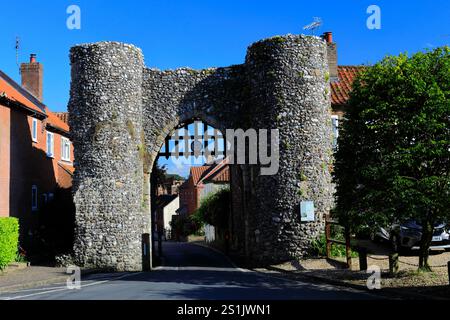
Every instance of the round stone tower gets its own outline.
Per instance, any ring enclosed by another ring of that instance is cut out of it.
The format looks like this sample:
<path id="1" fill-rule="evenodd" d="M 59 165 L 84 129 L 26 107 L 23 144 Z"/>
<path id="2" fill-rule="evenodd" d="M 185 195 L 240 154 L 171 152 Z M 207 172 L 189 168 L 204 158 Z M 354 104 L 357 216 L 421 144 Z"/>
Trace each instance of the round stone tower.
<path id="1" fill-rule="evenodd" d="M 254 190 L 250 191 L 247 238 L 251 259 L 256 263 L 266 263 L 283 261 L 302 256 L 308 249 L 310 243 L 323 229 L 323 217 L 330 209 L 332 202 L 332 187 L 329 167 L 332 155 L 331 146 L 330 92 L 326 42 L 322 39 L 317 37 L 288 35 L 274 37 L 257 42 L 249 47 L 246 59 L 247 76 L 250 89 L 249 99 L 254 113 L 252 127 L 279 129 L 279 171 L 274 175 L 259 175 L 259 171 L 249 174 L 251 180 L 248 184 Z M 307 222 L 301 221 L 299 204 L 303 201 L 313 201 L 315 212 L 314 221 Z M 256 168 L 246 168 L 251 171 Z"/>
<path id="2" fill-rule="evenodd" d="M 76 208 L 76 231 L 74 249 L 75 262 L 81 266 L 117 270 L 142 270 L 141 238 L 143 233 L 149 233 L 149 223 L 150 215 L 143 199 L 143 155 L 145 151 L 142 127 L 142 88 L 143 58 L 141 50 L 131 45 L 111 42 L 104 42 L 72 47 L 70 56 L 72 69 L 71 96 L 68 108 L 70 115 L 70 126 L 75 155 L 75 171 L 73 181 L 74 200 Z"/>

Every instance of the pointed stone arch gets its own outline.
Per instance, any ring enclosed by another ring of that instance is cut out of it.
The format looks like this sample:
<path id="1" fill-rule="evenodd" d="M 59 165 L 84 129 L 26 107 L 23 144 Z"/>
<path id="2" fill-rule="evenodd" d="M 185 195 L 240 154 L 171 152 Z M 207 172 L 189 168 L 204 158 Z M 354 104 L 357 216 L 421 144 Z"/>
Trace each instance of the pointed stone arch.
<path id="1" fill-rule="evenodd" d="M 332 186 L 328 165 L 331 160 L 331 144 L 330 97 L 326 42 L 316 37 L 287 35 L 270 38 L 255 43 L 248 48 L 245 63 L 223 68 L 196 70 L 186 68 L 162 71 L 145 67 L 141 50 L 131 45 L 113 42 L 105 42 L 76 46 L 71 49 L 72 78 L 69 117 L 75 153 L 74 198 L 76 209 L 76 240 L 74 246 L 75 259 L 80 266 L 124 270 L 142 270 L 141 234 L 150 232 L 150 221 L 145 195 L 146 188 L 144 175 L 148 173 L 165 138 L 180 122 L 195 118 L 201 119 L 225 133 L 226 129 L 278 129 L 280 136 L 280 169 L 274 176 L 261 176 L 257 165 L 232 165 L 233 211 L 232 250 L 258 265 L 282 261 L 302 256 L 307 250 L 311 240 L 323 231 L 323 216 L 332 206 Z M 299 203 L 303 200 L 314 200 L 317 221 L 305 223 L 300 220 Z"/>

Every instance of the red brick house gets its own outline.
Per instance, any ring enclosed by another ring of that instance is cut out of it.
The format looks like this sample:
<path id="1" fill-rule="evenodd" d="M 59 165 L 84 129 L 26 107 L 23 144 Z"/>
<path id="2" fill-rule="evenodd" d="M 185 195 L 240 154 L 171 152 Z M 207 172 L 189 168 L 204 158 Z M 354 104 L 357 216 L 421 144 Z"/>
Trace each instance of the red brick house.
<path id="1" fill-rule="evenodd" d="M 226 159 L 216 164 L 193 167 L 190 168 L 190 173 L 189 178 L 179 187 L 180 207 L 179 213 L 182 215 L 192 215 L 196 209 L 199 208 L 202 199 L 208 194 L 224 186 L 229 185 L 230 178 L 228 160 Z"/>
<path id="2" fill-rule="evenodd" d="M 48 107 L 42 103 L 43 92 L 42 88 L 43 68 L 41 64 L 36 61 L 36 56 L 32 55 L 29 63 L 21 64 L 22 87 L 0 70 L 0 217 L 19 217 L 20 227 L 21 243 L 29 241 L 36 230 L 40 209 L 47 203 L 54 200 L 54 193 L 57 188 L 69 189 L 72 185 L 73 163 L 73 150 L 69 135 L 69 128 L 68 124 L 52 113 Z"/>
<path id="3" fill-rule="evenodd" d="M 166 179 L 165 180 L 162 184 L 157 186 L 157 196 L 166 195 L 177 195 L 179 192 L 179 187 L 186 181 L 183 179 L 175 175 L 166 175 Z"/>
<path id="4" fill-rule="evenodd" d="M 338 66 L 337 43 L 333 42 L 333 34 L 330 32 L 326 32 L 321 36 L 327 41 L 327 49 L 331 92 L 332 120 L 334 139 L 333 143 L 336 147 L 339 125 L 339 119 L 343 118 L 351 89 L 352 84 L 355 78 L 365 67 L 363 66 Z"/>

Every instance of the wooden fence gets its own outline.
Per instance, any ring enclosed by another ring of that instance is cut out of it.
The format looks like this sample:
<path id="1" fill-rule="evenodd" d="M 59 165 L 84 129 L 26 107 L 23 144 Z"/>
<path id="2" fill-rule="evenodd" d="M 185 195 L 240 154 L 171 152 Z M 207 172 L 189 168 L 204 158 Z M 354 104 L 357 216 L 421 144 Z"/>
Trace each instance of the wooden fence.
<path id="1" fill-rule="evenodd" d="M 334 225 L 340 226 L 339 221 L 334 220 L 327 214 L 325 221 L 326 246 L 326 251 L 327 259 L 331 259 L 331 250 L 333 244 L 339 244 L 345 246 L 346 258 L 346 267 L 351 269 L 352 265 L 351 252 L 351 237 L 349 228 L 344 228 L 344 235 L 345 241 L 334 239 L 331 236 L 331 226 Z"/>

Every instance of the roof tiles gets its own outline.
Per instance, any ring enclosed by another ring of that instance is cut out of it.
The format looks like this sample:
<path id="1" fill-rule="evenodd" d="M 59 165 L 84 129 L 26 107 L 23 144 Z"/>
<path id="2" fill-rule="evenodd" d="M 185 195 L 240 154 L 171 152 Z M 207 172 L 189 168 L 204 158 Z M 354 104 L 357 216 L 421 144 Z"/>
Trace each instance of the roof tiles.
<path id="1" fill-rule="evenodd" d="M 59 118 L 56 114 L 52 112 L 47 108 L 46 107 L 46 112 L 48 116 L 47 121 L 50 125 L 56 128 L 64 131 L 68 134 L 70 129 L 68 124 Z"/>
<path id="2" fill-rule="evenodd" d="M 361 66 L 338 66 L 338 81 L 331 82 L 331 101 L 333 106 L 339 106 L 347 104 L 352 86 L 353 82 L 358 74 L 363 71 L 367 67 Z"/>
<path id="3" fill-rule="evenodd" d="M 23 106 L 44 116 L 47 115 L 47 122 L 50 126 L 68 133 L 70 129 L 67 123 L 58 117 L 55 113 L 51 112 L 49 108 L 43 104 L 36 98 L 30 93 L 23 88 L 12 79 L 0 70 L 0 94 L 4 94 L 6 98 L 11 101 L 15 101 L 19 103 Z"/>
<path id="4" fill-rule="evenodd" d="M 31 101 L 32 99 L 27 98 L 23 88 L 21 90 L 20 86 L 5 74 L 2 71 L 0 74 L 0 94 L 4 94 L 9 100 L 18 102 L 29 109 L 30 109 L 41 114 L 45 114 L 45 112 L 42 108 Z"/>

